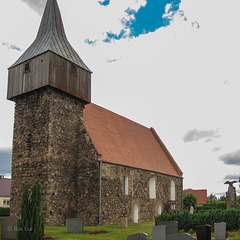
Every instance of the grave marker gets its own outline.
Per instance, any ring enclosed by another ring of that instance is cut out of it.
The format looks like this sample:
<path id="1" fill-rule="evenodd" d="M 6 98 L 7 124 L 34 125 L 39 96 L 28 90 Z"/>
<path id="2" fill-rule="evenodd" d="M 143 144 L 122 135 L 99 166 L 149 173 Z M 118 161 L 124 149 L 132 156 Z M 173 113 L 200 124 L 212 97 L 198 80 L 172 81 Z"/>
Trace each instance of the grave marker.
<path id="1" fill-rule="evenodd" d="M 166 225 L 166 235 L 178 234 L 178 222 L 176 221 L 162 221 L 164 222 L 159 222 L 158 221 L 157 226 L 162 225 Z"/>
<path id="2" fill-rule="evenodd" d="M 148 234 L 144 233 L 135 233 L 137 234 L 129 235 L 127 238 L 127 240 L 149 240 Z"/>
<path id="3" fill-rule="evenodd" d="M 201 225 L 203 226 L 198 226 L 196 227 L 197 237 L 198 240 L 211 240 L 211 226 L 209 225 Z"/>
<path id="4" fill-rule="evenodd" d="M 214 224 L 215 240 L 224 240 L 226 237 L 226 222 L 221 222 L 219 223 L 214 223 Z"/>
<path id="5" fill-rule="evenodd" d="M 84 221 L 82 219 L 76 218 L 68 218 L 67 221 L 67 232 L 70 233 L 83 233 L 83 229 Z"/>
<path id="6" fill-rule="evenodd" d="M 14 216 L 9 216 L 11 217 L 8 217 L 1 219 L 1 240 L 17 240 L 17 228 L 18 218 Z"/>

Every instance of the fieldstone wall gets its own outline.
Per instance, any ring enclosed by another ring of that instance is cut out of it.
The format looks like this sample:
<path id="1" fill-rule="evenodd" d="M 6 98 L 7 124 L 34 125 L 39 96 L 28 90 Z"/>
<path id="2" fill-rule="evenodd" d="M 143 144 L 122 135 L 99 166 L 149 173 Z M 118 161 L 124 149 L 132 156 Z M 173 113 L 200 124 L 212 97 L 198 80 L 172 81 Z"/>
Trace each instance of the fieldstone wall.
<path id="1" fill-rule="evenodd" d="M 102 206 L 101 204 L 102 220 L 103 224 L 120 223 L 120 217 L 124 216 L 128 217 L 129 222 L 133 222 L 133 208 L 135 204 L 138 206 L 139 212 L 139 221 L 155 219 L 153 218 L 158 215 L 158 207 L 161 206 L 162 212 L 168 210 L 168 202 L 171 198 L 171 181 L 174 181 L 175 185 L 175 198 L 177 202 L 176 209 L 182 210 L 182 178 L 175 177 L 138 169 L 106 163 L 103 163 L 102 172 Z M 151 178 L 154 178 L 156 183 L 156 198 L 150 199 L 149 184 Z M 125 195 L 123 188 L 124 176 L 128 176 L 128 195 Z"/>
<path id="2" fill-rule="evenodd" d="M 99 164 L 97 160 L 97 154 L 83 126 L 82 119 L 83 114 L 84 102 L 67 94 L 52 88 L 48 87 L 17 97 L 16 100 L 13 146 L 12 167 L 11 215 L 19 216 L 22 197 L 22 193 L 24 186 L 32 186 L 35 180 L 39 178 L 42 185 L 42 198 L 43 196 L 42 208 L 45 218 L 45 222 L 50 225 L 60 225 L 65 223 L 65 219 L 69 217 L 80 217 L 84 219 L 91 219 L 89 223 L 95 223 L 98 218 L 99 168 Z M 89 208 L 86 210 L 86 203 Z"/>

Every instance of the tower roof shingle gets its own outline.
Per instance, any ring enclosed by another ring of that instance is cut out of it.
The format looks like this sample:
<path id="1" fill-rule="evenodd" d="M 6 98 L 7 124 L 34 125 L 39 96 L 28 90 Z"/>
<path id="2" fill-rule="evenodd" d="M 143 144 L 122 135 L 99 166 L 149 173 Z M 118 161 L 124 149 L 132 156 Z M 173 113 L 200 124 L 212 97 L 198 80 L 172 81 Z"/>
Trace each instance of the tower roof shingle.
<path id="1" fill-rule="evenodd" d="M 91 72 L 91 71 L 85 64 L 73 48 L 68 41 L 65 33 L 63 24 L 59 8 L 56 0 L 48 0 L 46 5 L 40 26 L 37 36 L 33 43 L 30 46 L 20 57 L 10 68 L 22 63 L 30 59 L 48 51 L 51 51 L 70 61 L 88 71 Z"/>

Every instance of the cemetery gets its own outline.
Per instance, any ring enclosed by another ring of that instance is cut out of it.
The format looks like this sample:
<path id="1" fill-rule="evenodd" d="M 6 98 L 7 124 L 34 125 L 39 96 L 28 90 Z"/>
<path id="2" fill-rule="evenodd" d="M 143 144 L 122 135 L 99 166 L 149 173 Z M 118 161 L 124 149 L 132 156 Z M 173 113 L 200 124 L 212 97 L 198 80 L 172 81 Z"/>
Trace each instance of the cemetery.
<path id="1" fill-rule="evenodd" d="M 171 211 L 165 212 L 155 217 L 155 221 L 146 221 L 139 223 L 128 223 L 126 218 L 119 219 L 119 224 L 115 224 L 98 226 L 89 226 L 85 225 L 83 220 L 79 218 L 68 218 L 65 226 L 51 226 L 43 225 L 43 218 L 40 210 L 41 206 L 41 186 L 37 180 L 30 192 L 28 188 L 24 188 L 21 209 L 21 218 L 13 216 L 8 216 L 2 217 L 0 222 L 1 226 L 1 240 L 23 240 L 27 239 L 31 240 L 54 239 L 70 240 L 77 239 L 81 240 L 96 239 L 115 240 L 113 239 L 126 240 L 192 240 L 196 239 L 201 240 L 206 240 L 239 239 L 240 235 L 239 231 L 240 227 L 240 210 L 236 209 L 238 205 L 237 202 L 228 203 L 229 199 L 236 199 L 235 197 L 227 198 L 226 206 L 236 206 L 236 208 L 231 207 L 227 209 L 211 209 L 207 211 L 196 211 L 191 213 L 188 206 L 182 211 Z"/>
<path id="2" fill-rule="evenodd" d="M 183 173 L 153 128 L 147 128 L 91 103 L 91 72 L 68 42 L 64 30 L 57 2 L 48 0 L 41 25 L 36 39 L 26 52 L 9 69 L 9 80 L 8 99 L 16 102 L 12 173 L 11 208 L 5 210 L 0 219 L 0 232 L 1 240 L 40 240 L 44 239 L 69 240 L 172 240 L 207 240 L 240 239 L 240 210 L 237 203 L 236 190 L 234 186 L 235 181 L 224 183 L 229 184 L 225 202 L 205 209 L 196 206 L 197 202 L 191 194 L 186 202 L 183 195 Z M 127 141 L 136 151 L 128 151 Z M 109 126 L 105 128 L 105 122 L 100 119 L 107 119 Z M 50 112 L 45 119 L 45 111 Z M 42 80 L 44 72 L 45 77 L 46 83 Z M 59 44 L 64 46 L 63 50 L 59 48 Z M 54 81 L 57 75 L 59 82 Z M 118 132 L 122 133 L 120 140 Z M 113 149 L 108 152 L 107 147 Z M 48 46 L 52 40 L 53 44 Z"/>

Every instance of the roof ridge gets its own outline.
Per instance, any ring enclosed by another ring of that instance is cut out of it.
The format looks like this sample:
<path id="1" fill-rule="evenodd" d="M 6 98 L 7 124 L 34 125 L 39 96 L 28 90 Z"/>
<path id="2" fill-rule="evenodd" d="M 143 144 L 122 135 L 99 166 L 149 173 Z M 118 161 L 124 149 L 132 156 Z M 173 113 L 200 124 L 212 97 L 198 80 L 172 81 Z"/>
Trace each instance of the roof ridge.
<path id="1" fill-rule="evenodd" d="M 131 118 L 125 117 L 122 115 L 112 111 L 113 110 L 106 109 L 108 108 L 103 107 L 91 102 L 90 104 L 92 104 L 103 109 L 116 115 L 129 121 L 135 124 L 141 125 L 140 126 L 145 128 L 149 130 L 150 130 L 150 128 L 142 124 L 130 119 Z"/>

